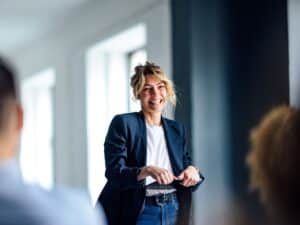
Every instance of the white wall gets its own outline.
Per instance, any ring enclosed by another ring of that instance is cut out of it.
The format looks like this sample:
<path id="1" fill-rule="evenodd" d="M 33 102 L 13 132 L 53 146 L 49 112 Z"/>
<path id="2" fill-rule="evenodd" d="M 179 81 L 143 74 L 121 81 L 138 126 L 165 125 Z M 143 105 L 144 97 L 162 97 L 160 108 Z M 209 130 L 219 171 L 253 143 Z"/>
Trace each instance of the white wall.
<path id="1" fill-rule="evenodd" d="M 52 67 L 56 70 L 55 109 L 55 126 L 54 130 L 55 134 L 54 146 L 55 150 L 54 161 L 55 184 L 70 185 L 87 189 L 87 161 L 86 118 L 85 87 L 85 51 L 90 47 L 98 42 L 107 38 L 140 22 L 145 22 L 147 29 L 147 48 L 149 60 L 156 62 L 162 66 L 168 74 L 171 74 L 170 12 L 169 5 L 169 0 L 111 0 L 109 1 L 103 1 L 103 4 L 94 1 L 71 21 L 65 22 L 63 28 L 49 34 L 45 37 L 37 42 L 20 49 L 13 54 L 11 58 L 17 66 L 21 80 L 46 68 Z"/>

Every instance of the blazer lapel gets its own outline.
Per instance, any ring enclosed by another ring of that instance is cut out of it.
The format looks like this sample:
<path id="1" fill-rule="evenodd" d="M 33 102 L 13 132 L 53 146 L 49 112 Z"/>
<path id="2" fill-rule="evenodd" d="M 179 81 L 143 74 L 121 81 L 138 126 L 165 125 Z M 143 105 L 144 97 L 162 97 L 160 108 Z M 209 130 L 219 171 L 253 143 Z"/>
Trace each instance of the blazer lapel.
<path id="1" fill-rule="evenodd" d="M 178 145 L 178 138 L 180 138 L 176 132 L 174 127 L 172 127 L 165 118 L 162 117 L 162 122 L 165 134 L 166 142 L 168 150 L 171 163 L 173 171 L 177 177 L 178 174 L 179 176 L 180 170 L 180 161 L 181 155 L 180 148 Z"/>
<path id="2" fill-rule="evenodd" d="M 139 112 L 138 114 L 139 128 L 137 132 L 141 132 L 138 135 L 140 136 L 142 140 L 141 141 L 141 145 L 138 152 L 139 152 L 138 156 L 137 157 L 140 161 L 142 166 L 145 166 L 146 164 L 147 145 L 146 127 L 144 117 L 142 112 Z"/>

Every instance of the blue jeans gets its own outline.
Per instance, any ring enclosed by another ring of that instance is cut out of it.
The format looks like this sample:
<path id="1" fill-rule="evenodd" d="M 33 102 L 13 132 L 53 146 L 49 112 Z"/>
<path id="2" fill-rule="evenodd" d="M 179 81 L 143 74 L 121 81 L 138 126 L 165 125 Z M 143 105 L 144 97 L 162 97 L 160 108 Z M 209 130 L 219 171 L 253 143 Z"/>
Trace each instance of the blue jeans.
<path id="1" fill-rule="evenodd" d="M 176 194 L 173 194 L 171 198 L 167 199 L 164 199 L 164 196 L 156 198 L 152 197 L 151 197 L 150 201 L 146 196 L 144 207 L 141 212 L 137 220 L 137 225 L 175 225 L 176 223 L 177 216 L 178 210 L 179 205 L 176 196 Z"/>

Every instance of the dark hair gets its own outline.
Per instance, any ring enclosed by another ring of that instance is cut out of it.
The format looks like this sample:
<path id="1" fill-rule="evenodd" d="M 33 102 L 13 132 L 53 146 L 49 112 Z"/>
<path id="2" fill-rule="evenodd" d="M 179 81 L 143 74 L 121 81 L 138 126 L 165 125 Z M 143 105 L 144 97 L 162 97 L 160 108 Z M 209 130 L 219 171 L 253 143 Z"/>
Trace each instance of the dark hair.
<path id="1" fill-rule="evenodd" d="M 7 102 L 8 99 L 17 99 L 17 93 L 15 80 L 14 75 L 14 73 L 12 69 L 6 61 L 0 57 L 0 128 L 4 127 L 3 126 L 5 114 L 5 109 Z"/>

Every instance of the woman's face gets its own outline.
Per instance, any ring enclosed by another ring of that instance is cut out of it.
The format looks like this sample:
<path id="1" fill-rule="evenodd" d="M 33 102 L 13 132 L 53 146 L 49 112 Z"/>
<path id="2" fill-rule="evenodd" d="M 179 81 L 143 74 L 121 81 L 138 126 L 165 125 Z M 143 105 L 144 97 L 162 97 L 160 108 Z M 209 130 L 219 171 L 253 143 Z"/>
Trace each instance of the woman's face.
<path id="1" fill-rule="evenodd" d="M 143 88 L 140 94 L 139 93 L 139 97 L 141 104 L 142 109 L 144 112 L 153 113 L 162 112 L 166 104 L 167 100 L 167 95 L 166 86 L 164 82 L 154 75 L 146 75 L 145 78 L 145 83 Z"/>

